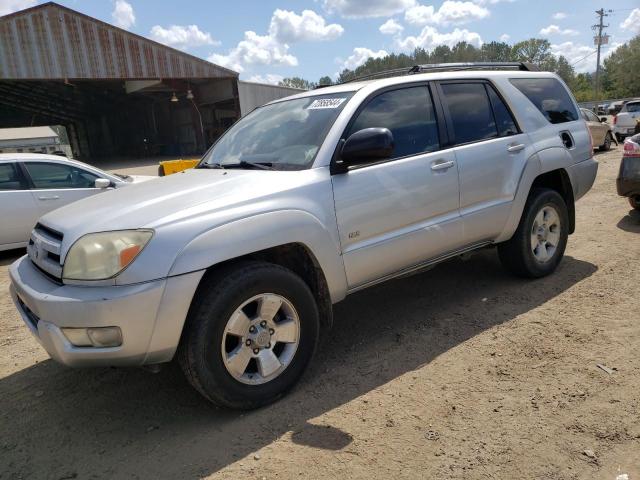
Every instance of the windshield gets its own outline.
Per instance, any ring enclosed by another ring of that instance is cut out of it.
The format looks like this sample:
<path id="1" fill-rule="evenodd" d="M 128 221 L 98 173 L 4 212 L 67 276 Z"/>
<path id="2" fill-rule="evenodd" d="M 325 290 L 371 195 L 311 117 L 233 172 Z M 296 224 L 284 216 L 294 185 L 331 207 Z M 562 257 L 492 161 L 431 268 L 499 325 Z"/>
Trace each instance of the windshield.
<path id="1" fill-rule="evenodd" d="M 334 121 L 354 92 L 343 92 L 288 100 L 260 107 L 235 123 L 205 155 L 198 167 L 203 168 L 213 167 L 232 168 L 264 168 L 282 170 L 300 170 L 309 168 L 312 164 L 317 152 Z"/>

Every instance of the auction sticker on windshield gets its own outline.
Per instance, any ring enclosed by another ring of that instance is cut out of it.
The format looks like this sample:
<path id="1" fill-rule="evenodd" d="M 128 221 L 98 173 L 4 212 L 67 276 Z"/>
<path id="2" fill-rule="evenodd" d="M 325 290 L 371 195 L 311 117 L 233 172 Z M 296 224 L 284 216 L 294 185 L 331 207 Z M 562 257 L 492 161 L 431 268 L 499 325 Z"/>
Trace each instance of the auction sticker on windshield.
<path id="1" fill-rule="evenodd" d="M 322 99 L 317 99 L 312 102 L 306 109 L 334 109 L 340 106 L 346 99 L 344 98 L 324 98 Z"/>

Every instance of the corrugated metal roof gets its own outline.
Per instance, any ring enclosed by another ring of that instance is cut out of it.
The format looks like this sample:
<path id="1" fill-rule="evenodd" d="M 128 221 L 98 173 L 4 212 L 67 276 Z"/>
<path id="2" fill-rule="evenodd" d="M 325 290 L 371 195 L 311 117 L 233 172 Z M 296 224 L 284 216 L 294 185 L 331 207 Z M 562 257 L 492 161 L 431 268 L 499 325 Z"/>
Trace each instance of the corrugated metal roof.
<path id="1" fill-rule="evenodd" d="M 123 79 L 214 78 L 237 77 L 238 73 L 126 31 L 53 2 L 49 2 L 41 5 L 0 17 L 0 79 L 42 80 L 65 79 Z"/>
<path id="2" fill-rule="evenodd" d="M 46 138 L 57 137 L 58 135 L 54 130 L 47 126 L 40 126 L 38 127 L 8 128 L 0 128 L 0 141 L 19 139 L 27 139 Z"/>

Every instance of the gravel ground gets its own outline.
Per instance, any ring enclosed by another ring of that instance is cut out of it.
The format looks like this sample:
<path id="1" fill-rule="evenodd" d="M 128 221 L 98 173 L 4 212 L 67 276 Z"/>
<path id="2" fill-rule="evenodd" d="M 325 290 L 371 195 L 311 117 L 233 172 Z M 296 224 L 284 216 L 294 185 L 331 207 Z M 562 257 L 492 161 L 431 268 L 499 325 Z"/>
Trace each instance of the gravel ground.
<path id="1" fill-rule="evenodd" d="M 502 272 L 493 250 L 486 250 L 465 261 L 453 260 L 425 273 L 387 283 L 349 297 L 335 308 L 336 324 L 299 387 L 279 403 L 247 414 L 212 408 L 191 389 L 173 365 L 154 375 L 139 369 L 100 369 L 74 370 L 55 364 L 29 335 L 7 296 L 7 267 L 21 252 L 0 255 L 0 474 L 0 478 L 68 479 L 75 478 L 281 478 L 291 478 L 616 479 L 620 473 L 640 479 L 640 303 L 638 299 L 640 244 L 640 216 L 615 194 L 615 181 L 620 155 L 619 148 L 597 157 L 601 167 L 593 190 L 577 204 L 577 231 L 570 239 L 565 259 L 554 276 L 532 282 L 515 279 Z M 613 369 L 609 374 L 595 365 L 601 364 Z"/>

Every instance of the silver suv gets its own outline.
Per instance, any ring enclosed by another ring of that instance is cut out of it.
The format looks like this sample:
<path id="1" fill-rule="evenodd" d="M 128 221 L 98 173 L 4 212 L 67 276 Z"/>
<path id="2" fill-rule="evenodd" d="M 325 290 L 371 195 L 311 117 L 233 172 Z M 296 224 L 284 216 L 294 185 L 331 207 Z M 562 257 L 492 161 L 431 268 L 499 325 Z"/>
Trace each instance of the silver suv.
<path id="1" fill-rule="evenodd" d="M 302 93 L 258 108 L 233 125 L 207 153 L 195 169 L 86 199 L 43 216 L 32 232 L 27 254 L 10 266 L 11 293 L 24 322 L 53 359 L 71 366 L 156 365 L 177 358 L 192 385 L 213 403 L 234 408 L 253 408 L 274 401 L 297 382 L 312 358 L 320 336 L 332 324 L 332 305 L 351 293 L 478 248 L 495 245 L 503 265 L 515 275 L 537 279 L 555 271 L 575 224 L 574 202 L 590 189 L 597 173 L 588 130 L 566 85 L 555 75 L 510 65 L 414 67 L 411 75 L 343 84 Z"/>

